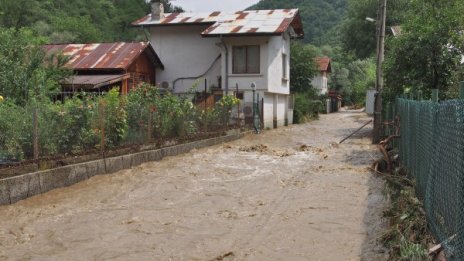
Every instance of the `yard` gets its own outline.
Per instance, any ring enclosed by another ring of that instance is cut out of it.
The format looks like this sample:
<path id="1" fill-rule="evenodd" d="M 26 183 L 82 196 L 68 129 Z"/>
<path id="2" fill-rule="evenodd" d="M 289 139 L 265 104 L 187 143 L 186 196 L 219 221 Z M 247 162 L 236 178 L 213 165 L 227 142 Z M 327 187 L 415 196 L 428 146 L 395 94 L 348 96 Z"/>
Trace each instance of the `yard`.
<path id="1" fill-rule="evenodd" d="M 13 260 L 36 259 L 59 260 L 386 260 L 387 252 L 375 242 L 385 225 L 381 217 L 386 202 L 382 193 L 383 181 L 366 169 L 379 155 L 369 136 L 371 129 L 366 129 L 341 145 L 337 143 L 368 120 L 363 112 L 348 111 L 329 115 L 322 115 L 319 121 L 267 131 L 260 135 L 249 135 L 237 141 L 142 165 L 133 169 L 119 172 L 112 175 L 98 176 L 75 185 L 30 198 L 13 205 L 0 207 L 0 259 Z"/>

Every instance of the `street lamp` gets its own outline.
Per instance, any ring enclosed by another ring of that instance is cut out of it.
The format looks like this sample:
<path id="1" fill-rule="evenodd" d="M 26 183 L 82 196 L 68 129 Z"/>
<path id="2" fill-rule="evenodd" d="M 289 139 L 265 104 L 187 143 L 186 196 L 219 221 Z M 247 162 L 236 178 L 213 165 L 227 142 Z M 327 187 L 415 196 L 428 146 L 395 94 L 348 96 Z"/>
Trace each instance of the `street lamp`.
<path id="1" fill-rule="evenodd" d="M 384 85 L 383 80 L 383 72 L 382 68 L 384 60 L 385 38 L 386 16 L 386 11 L 387 0 L 379 0 L 378 11 L 378 20 L 368 17 L 365 18 L 367 21 L 376 23 L 377 32 L 377 36 L 376 69 L 376 90 L 374 114 L 374 122 L 373 139 L 373 143 L 377 143 L 380 142 L 382 126 L 382 100 L 381 93 Z"/>

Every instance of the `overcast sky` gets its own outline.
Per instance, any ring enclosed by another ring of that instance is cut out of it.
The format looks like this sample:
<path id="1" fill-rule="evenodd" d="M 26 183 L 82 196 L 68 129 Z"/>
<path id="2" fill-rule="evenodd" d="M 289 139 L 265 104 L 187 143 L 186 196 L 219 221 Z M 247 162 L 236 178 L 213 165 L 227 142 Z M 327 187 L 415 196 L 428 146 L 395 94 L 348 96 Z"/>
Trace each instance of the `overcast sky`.
<path id="1" fill-rule="evenodd" d="M 200 12 L 221 11 L 233 11 L 242 10 L 260 1 L 258 0 L 176 0 L 172 1 L 170 2 L 174 5 L 181 6 L 185 11 L 190 12 Z"/>

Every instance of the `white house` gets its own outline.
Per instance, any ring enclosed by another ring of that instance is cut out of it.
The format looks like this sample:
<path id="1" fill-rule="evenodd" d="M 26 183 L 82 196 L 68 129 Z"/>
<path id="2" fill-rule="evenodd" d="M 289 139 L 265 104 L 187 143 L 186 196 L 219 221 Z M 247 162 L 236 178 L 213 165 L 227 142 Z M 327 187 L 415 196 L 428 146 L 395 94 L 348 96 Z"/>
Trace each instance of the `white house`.
<path id="1" fill-rule="evenodd" d="M 250 104 L 253 98 L 251 87 L 252 83 L 256 84 L 257 92 L 263 100 L 263 117 L 264 127 L 278 127 L 293 121 L 292 102 L 290 98 L 290 39 L 303 37 L 303 29 L 298 9 L 246 11 L 241 11 L 230 13 L 222 12 L 200 13 L 164 13 L 163 5 L 156 1 L 152 1 L 152 13 L 133 23 L 134 26 L 142 27 L 150 33 L 150 40 L 156 52 L 165 66 L 165 70 L 156 70 L 156 78 L 158 82 L 179 94 L 188 92 L 196 82 L 198 92 L 203 90 L 203 79 L 207 80 L 208 86 L 225 93 L 232 94 L 238 89 L 240 96 L 245 104 Z M 249 114 L 250 110 L 244 110 L 245 115 Z"/>
<path id="2" fill-rule="evenodd" d="M 316 64 L 318 68 L 319 72 L 313 79 L 311 83 L 313 87 L 315 87 L 319 94 L 327 94 L 328 92 L 328 74 L 331 73 L 331 62 L 330 58 L 326 57 L 319 57 L 317 58 L 316 59 Z"/>

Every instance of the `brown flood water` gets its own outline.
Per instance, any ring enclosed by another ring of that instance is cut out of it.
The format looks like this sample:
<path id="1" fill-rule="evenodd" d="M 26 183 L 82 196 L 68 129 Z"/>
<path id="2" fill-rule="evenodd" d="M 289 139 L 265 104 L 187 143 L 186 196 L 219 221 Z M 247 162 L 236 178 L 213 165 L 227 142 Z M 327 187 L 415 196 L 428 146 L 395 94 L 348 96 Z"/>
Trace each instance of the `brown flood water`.
<path id="1" fill-rule="evenodd" d="M 379 155 L 369 139 L 369 128 L 342 144 L 335 144 L 369 119 L 362 112 L 343 112 L 338 114 L 322 115 L 320 120 L 307 124 L 267 131 L 261 135 L 249 135 L 237 141 L 146 164 L 110 175 L 98 176 L 70 187 L 56 190 L 7 206 L 0 207 L 0 260 L 331 260 L 386 260 L 385 250 L 375 242 L 385 226 L 380 214 L 387 203 L 382 194 L 383 182 L 366 169 Z"/>

